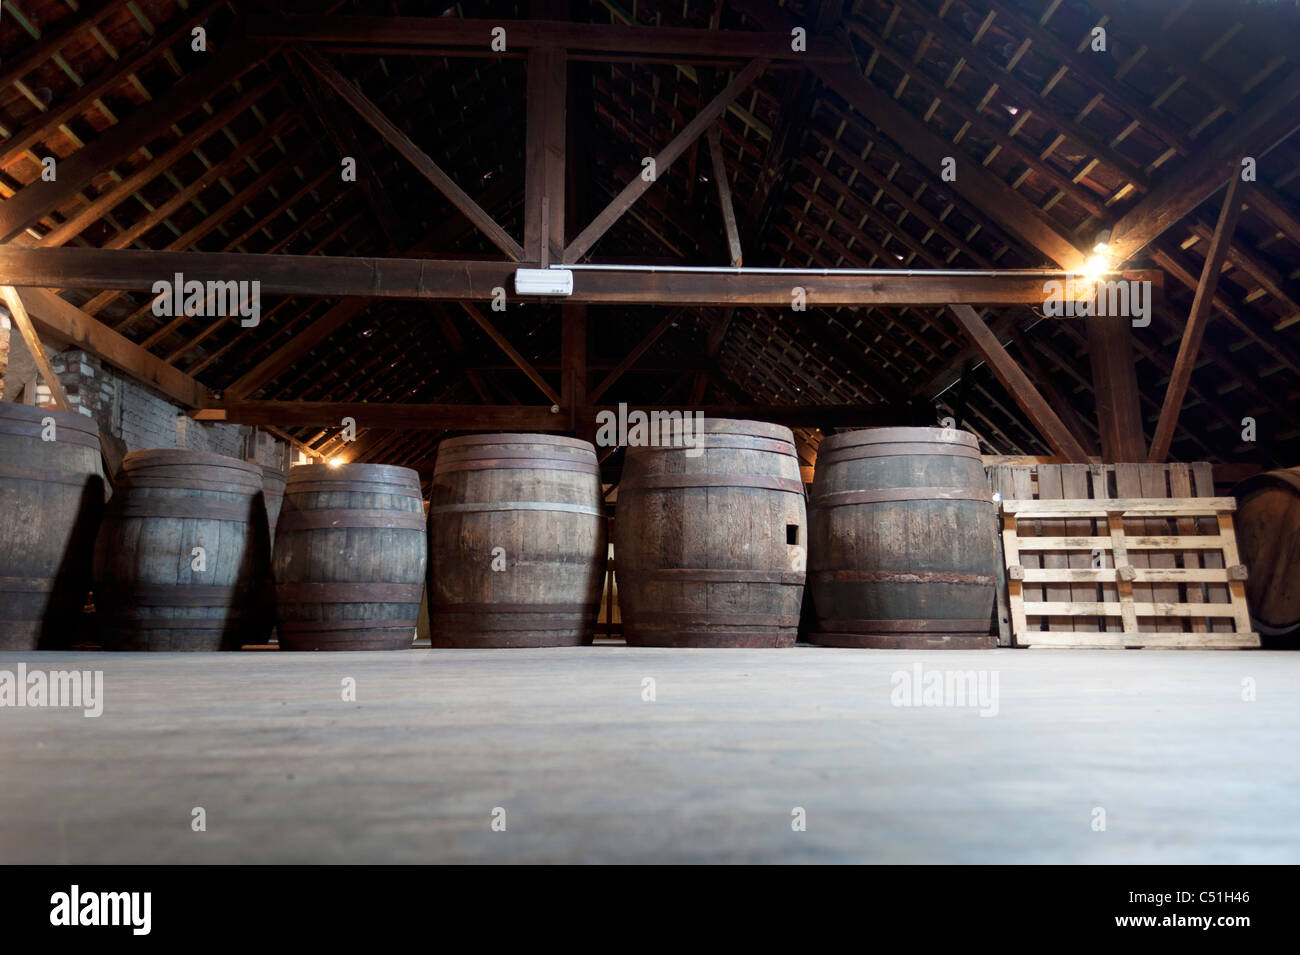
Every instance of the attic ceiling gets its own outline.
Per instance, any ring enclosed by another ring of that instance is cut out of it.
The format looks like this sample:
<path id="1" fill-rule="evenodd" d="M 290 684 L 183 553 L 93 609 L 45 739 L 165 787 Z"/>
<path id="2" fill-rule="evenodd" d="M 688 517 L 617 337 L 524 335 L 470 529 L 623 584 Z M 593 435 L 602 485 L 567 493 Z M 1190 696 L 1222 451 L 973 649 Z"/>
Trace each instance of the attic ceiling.
<path id="1" fill-rule="evenodd" d="M 10 240 L 48 246 L 321 254 L 501 258 L 496 247 L 285 47 L 242 39 L 247 17 L 267 12 L 262 4 L 160 0 L 5 0 L 0 17 L 0 197 L 42 189 L 43 157 L 70 162 L 219 64 L 235 79 L 199 96 L 156 136 L 117 152 L 85 186 Z M 960 169 L 976 163 L 1037 210 L 1035 216 L 1083 250 L 1152 192 L 1177 186 L 1188 165 L 1245 114 L 1296 85 L 1295 15 L 1276 5 L 1029 0 L 778 3 L 750 0 L 698 4 L 574 2 L 568 19 L 588 23 L 746 30 L 804 24 L 842 36 L 867 83 L 950 147 Z M 657 327 L 668 325 L 600 401 L 882 405 L 901 423 L 930 423 L 952 414 L 994 454 L 1050 454 L 1042 438 L 942 308 L 787 309 L 590 307 L 587 384 L 593 388 Z M 775 63 L 728 108 L 718 129 L 746 267 L 1029 268 L 1051 265 L 1050 256 L 991 221 L 962 180 L 947 182 L 919 159 L 890 116 L 860 113 L 851 97 L 795 63 Z M 338 326 L 248 396 L 267 399 L 394 402 L 539 403 L 539 390 L 457 304 L 273 296 L 254 335 L 228 319 L 155 317 L 147 294 L 69 288 L 63 297 L 218 393 L 323 320 Z M 1174 458 L 1290 465 L 1300 453 L 1300 119 L 1292 109 L 1277 117 L 1237 225 L 1172 449 Z M 523 235 L 526 59 L 520 54 L 471 55 L 330 44 L 316 48 L 512 235 Z M 588 223 L 742 66 L 738 61 L 675 63 L 655 57 L 576 58 L 569 64 L 570 217 Z M 586 261 L 726 265 L 729 257 L 708 148 L 702 137 L 588 252 Z M 1166 273 L 1151 325 L 1132 335 L 1146 432 L 1153 431 L 1222 198 L 1222 189 L 1185 215 L 1127 264 Z M 1092 452 L 1100 446 L 1084 328 L 1022 307 L 982 312 L 1024 370 Z M 490 324 L 555 387 L 559 387 L 561 308 L 527 303 L 489 314 Z M 363 430 L 349 457 L 428 468 L 441 433 Z M 442 15 L 510 21 L 530 16 L 527 3 L 458 3 Z M 430 16 L 424 3 L 330 3 L 338 15 Z M 337 429 L 290 428 L 289 435 L 326 454 L 340 449 Z M 357 157 L 358 182 L 341 181 L 339 156 Z M 282 13 L 321 13 L 319 4 L 283 2 Z M 1257 419 L 1258 441 L 1242 441 L 1243 418 Z M 193 27 L 206 28 L 208 51 L 192 50 Z M 1106 51 L 1090 48 L 1094 27 L 1105 27 Z"/>

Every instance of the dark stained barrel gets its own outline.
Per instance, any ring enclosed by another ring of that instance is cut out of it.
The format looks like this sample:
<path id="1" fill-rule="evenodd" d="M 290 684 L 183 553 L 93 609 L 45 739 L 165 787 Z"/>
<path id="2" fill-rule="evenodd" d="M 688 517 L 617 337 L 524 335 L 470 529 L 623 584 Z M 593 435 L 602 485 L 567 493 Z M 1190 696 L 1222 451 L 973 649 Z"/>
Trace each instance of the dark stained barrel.
<path id="1" fill-rule="evenodd" d="M 1300 630 L 1300 467 L 1257 474 L 1238 484 L 1234 490 L 1238 503 L 1235 525 L 1240 560 L 1248 567 L 1249 575 L 1245 585 L 1248 605 L 1257 628 L 1266 636 L 1279 636 Z"/>
<path id="2" fill-rule="evenodd" d="M 249 633 L 265 626 L 258 617 L 260 592 L 267 570 L 269 557 L 261 471 L 256 465 L 221 455 L 183 450 L 159 449 L 128 453 L 96 541 L 94 568 L 94 596 L 104 642 L 110 649 L 199 651 L 238 648 Z"/>
<path id="3" fill-rule="evenodd" d="M 453 438 L 441 442 L 435 466 L 429 513 L 429 583 L 431 643 L 436 647 L 538 647 L 589 644 L 605 570 L 606 524 L 596 452 L 592 443 L 573 438 L 535 434 L 493 434 Z"/>
<path id="4" fill-rule="evenodd" d="M 276 533 L 273 568 L 276 585 L 277 622 L 280 647 L 289 650 L 372 650 L 409 648 L 413 641 L 426 570 L 425 518 L 418 473 L 410 469 L 385 465 L 353 463 L 334 467 L 321 463 L 291 468 Z"/>
<path id="5" fill-rule="evenodd" d="M 1000 553 L 995 535 L 994 506 L 980 458 L 977 438 L 964 431 L 934 428 L 882 428 L 847 432 L 826 438 L 819 448 L 810 509 L 809 583 L 819 627 L 808 639 L 827 646 L 886 648 L 985 648 L 994 645 L 989 633 Z"/>
<path id="6" fill-rule="evenodd" d="M 760 422 L 715 419 L 705 421 L 699 448 L 689 449 L 681 442 L 628 448 L 618 492 L 614 530 L 615 571 L 625 638 L 633 646 L 730 647 L 781 647 L 795 644 L 804 586 L 807 538 L 805 500 L 792 433 L 788 428 Z"/>
<path id="7" fill-rule="evenodd" d="M 60 649 L 70 645 L 78 635 L 90 585 L 91 556 L 106 493 L 101 463 L 99 432 L 94 421 L 83 415 L 0 401 L 0 650 Z"/>

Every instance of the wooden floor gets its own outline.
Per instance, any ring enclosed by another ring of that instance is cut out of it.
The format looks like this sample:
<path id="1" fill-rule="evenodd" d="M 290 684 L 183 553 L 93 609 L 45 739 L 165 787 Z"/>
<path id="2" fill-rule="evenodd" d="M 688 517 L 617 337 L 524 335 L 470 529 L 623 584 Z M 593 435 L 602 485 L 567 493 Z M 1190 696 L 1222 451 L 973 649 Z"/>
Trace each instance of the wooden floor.
<path id="1" fill-rule="evenodd" d="M 29 667 L 103 669 L 105 710 L 98 720 L 65 709 L 0 708 L 0 862 L 897 862 L 1300 863 L 1300 654 L 1230 651 L 998 651 L 933 653 L 818 649 L 682 651 L 598 647 L 582 649 L 371 653 L 22 654 Z M 997 672 L 998 715 L 982 718 L 977 707 L 902 707 L 891 704 L 891 679 L 914 667 Z M 806 810 L 807 831 L 792 831 L 793 808 Z M 206 832 L 190 828 L 195 806 L 206 811 Z M 356 703 L 341 700 L 344 679 L 356 680 Z M 1258 700 L 1242 702 L 1242 684 L 1253 678 Z M 491 830 L 495 808 L 505 809 L 506 831 Z M 642 700 L 645 679 L 655 680 L 656 701 Z M 14 669 L 20 655 L 0 653 L 0 668 Z M 1097 807 L 1105 810 L 1105 831 L 1092 830 Z"/>

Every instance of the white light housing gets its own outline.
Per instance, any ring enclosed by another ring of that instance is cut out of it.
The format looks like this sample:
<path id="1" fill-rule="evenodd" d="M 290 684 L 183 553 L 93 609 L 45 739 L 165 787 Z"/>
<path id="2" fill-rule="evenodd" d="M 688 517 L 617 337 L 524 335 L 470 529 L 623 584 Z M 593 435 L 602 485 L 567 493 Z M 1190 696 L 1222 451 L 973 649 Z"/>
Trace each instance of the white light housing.
<path id="1" fill-rule="evenodd" d="M 515 274 L 515 285 L 516 293 L 522 295 L 543 295 L 568 296 L 573 294 L 573 272 L 568 269 L 540 269 L 518 268 Z"/>

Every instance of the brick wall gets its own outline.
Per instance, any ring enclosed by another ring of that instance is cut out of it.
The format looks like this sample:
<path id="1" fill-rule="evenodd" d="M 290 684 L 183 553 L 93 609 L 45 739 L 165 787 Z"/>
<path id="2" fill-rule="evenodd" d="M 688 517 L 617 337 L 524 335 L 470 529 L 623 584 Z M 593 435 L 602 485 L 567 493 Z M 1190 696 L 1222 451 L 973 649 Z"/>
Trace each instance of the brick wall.
<path id="1" fill-rule="evenodd" d="M 94 356 L 77 349 L 69 349 L 51 356 L 51 366 L 62 382 L 72 409 L 95 419 L 103 432 L 121 438 L 129 451 L 159 448 L 177 448 L 221 454 L 243 460 L 252 457 L 262 464 L 281 465 L 285 443 L 252 427 L 216 422 L 198 422 L 182 413 L 179 407 L 163 395 L 106 365 Z"/>

